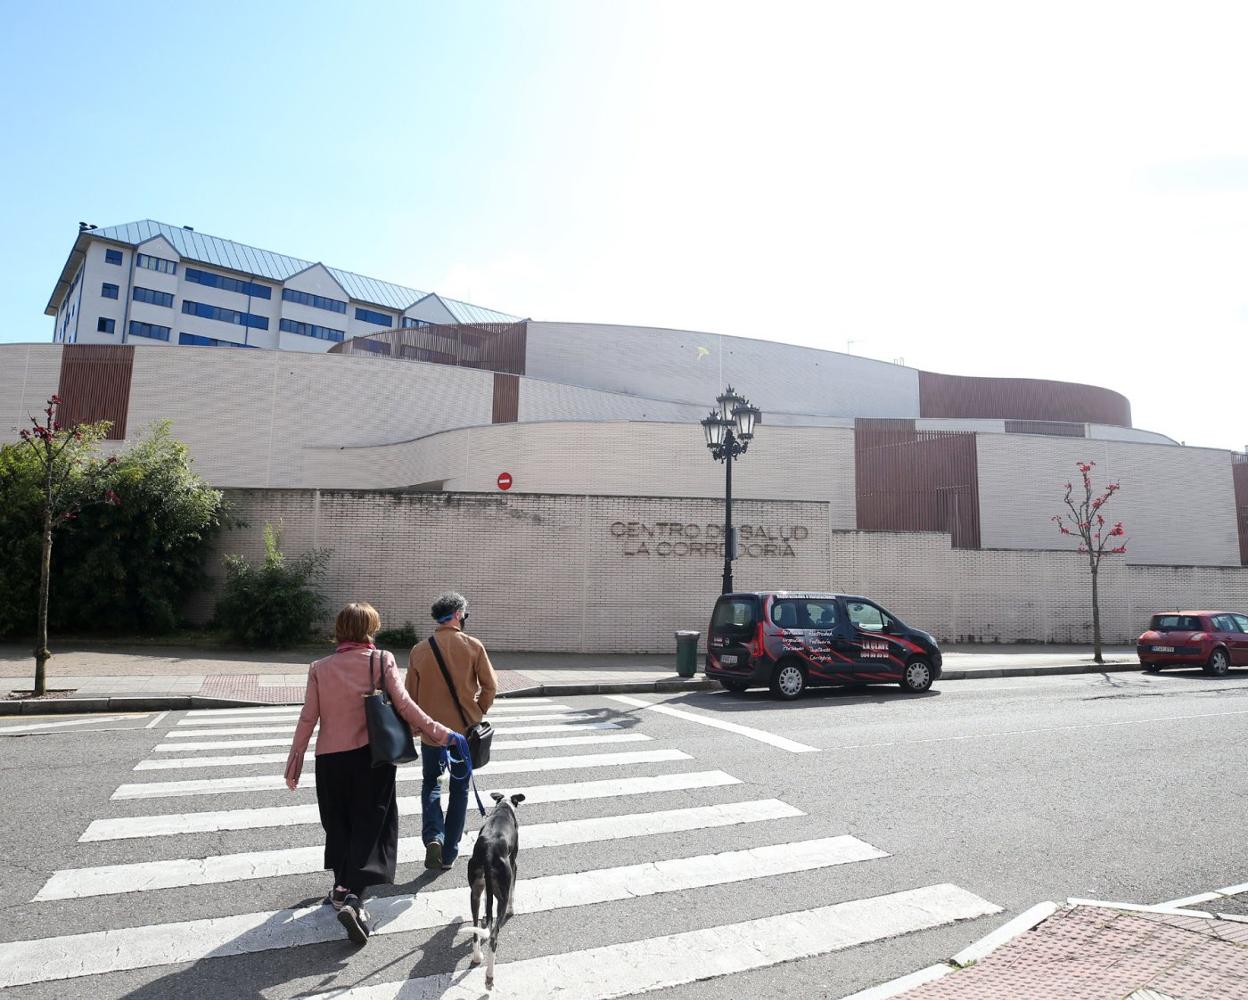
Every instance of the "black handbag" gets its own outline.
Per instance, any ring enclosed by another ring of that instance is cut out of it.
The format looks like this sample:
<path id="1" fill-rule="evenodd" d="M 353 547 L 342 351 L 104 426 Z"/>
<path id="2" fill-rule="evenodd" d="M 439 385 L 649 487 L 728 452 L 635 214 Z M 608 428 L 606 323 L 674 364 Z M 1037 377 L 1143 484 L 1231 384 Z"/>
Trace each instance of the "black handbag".
<path id="1" fill-rule="evenodd" d="M 475 725 L 469 725 L 439 648 L 434 638 L 430 635 L 429 642 L 447 686 L 456 705 L 465 729 L 464 734 L 468 742 L 473 770 L 477 770 L 487 765 L 489 761 L 494 730 L 492 725 L 484 719 Z"/>
<path id="2" fill-rule="evenodd" d="M 381 650 L 370 651 L 370 680 L 373 684 L 373 690 L 364 696 L 365 713 L 371 760 L 374 767 L 385 764 L 397 765 L 418 759 L 418 752 L 409 726 L 399 715 L 384 688 L 384 679 L 380 668 L 385 659 Z M 378 672 L 373 682 L 373 670 L 374 654 L 378 662 Z"/>

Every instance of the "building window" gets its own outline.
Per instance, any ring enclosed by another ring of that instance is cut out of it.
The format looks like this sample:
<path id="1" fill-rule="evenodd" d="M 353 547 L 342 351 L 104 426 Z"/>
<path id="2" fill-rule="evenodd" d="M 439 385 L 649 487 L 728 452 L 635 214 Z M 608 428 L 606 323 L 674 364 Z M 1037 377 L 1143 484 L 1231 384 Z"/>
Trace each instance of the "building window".
<path id="1" fill-rule="evenodd" d="M 425 320 L 407 317 L 402 317 L 402 328 L 408 329 L 412 328 L 416 328 L 433 325 L 433 324 Z"/>
<path id="2" fill-rule="evenodd" d="M 171 327 L 152 324 L 131 320 L 128 329 L 130 335 L 165 341 L 170 339 Z"/>
<path id="3" fill-rule="evenodd" d="M 101 296 L 105 298 L 114 299 L 118 299 L 119 295 L 119 285 L 111 283 L 102 283 L 101 290 Z"/>
<path id="4" fill-rule="evenodd" d="M 168 274 L 176 274 L 176 262 L 161 258 L 155 257 L 140 253 L 136 255 L 135 262 L 137 266 Z"/>
<path id="5" fill-rule="evenodd" d="M 340 342 L 344 340 L 344 331 L 311 324 L 302 323 L 287 319 L 281 319 L 280 324 L 281 331 L 315 338 L 333 342 Z"/>
<path id="6" fill-rule="evenodd" d="M 269 326 L 269 318 L 187 300 L 183 300 L 182 311 L 185 314 L 251 328 L 268 330 Z"/>
<path id="7" fill-rule="evenodd" d="M 111 334 L 115 334 L 115 319 L 100 317 L 97 320 L 97 332 L 101 332 Z"/>
<path id="8" fill-rule="evenodd" d="M 178 340 L 179 345 L 215 347 L 250 348 L 254 349 L 255 345 L 242 344 L 234 342 L 180 332 Z"/>
<path id="9" fill-rule="evenodd" d="M 386 327 L 392 326 L 392 319 L 389 315 L 371 310 L 358 307 L 355 310 L 355 318 L 362 321 Z"/>
<path id="10" fill-rule="evenodd" d="M 207 286 L 235 292 L 253 297 L 265 299 L 271 299 L 271 289 L 264 285 L 224 275 L 217 274 L 187 267 L 184 271 L 184 276 L 186 280 Z"/>
<path id="11" fill-rule="evenodd" d="M 347 312 L 347 302 L 328 298 L 292 289 L 284 288 L 281 295 L 284 300 L 314 307 L 343 314 Z"/>
<path id="12" fill-rule="evenodd" d="M 112 249 L 106 249 L 105 254 L 105 260 L 107 264 L 118 265 L 122 264 L 122 254 L 120 250 Z"/>
<path id="13" fill-rule="evenodd" d="M 172 307 L 174 298 L 173 294 L 137 286 L 133 290 L 132 294 L 134 301 L 143 302 L 154 305 L 166 307 Z"/>

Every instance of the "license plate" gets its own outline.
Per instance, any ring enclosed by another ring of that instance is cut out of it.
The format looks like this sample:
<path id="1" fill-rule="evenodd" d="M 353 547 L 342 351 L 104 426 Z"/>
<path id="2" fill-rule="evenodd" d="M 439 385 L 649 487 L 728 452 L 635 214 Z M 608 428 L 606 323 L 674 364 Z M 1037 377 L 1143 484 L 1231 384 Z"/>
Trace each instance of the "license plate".
<path id="1" fill-rule="evenodd" d="M 726 654 L 721 657 L 721 663 L 724 665 L 736 665 L 738 660 L 738 656 L 731 654 Z"/>
<path id="2" fill-rule="evenodd" d="M 1153 652 L 1172 653 L 1175 651 L 1175 647 L 1171 646 L 1156 646 L 1156 645 L 1151 647 Z"/>

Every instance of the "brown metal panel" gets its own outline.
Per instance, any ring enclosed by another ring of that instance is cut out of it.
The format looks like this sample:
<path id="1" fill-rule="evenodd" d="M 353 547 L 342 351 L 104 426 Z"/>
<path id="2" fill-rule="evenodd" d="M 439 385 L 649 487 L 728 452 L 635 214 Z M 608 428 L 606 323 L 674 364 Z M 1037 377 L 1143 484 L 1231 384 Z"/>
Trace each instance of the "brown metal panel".
<path id="1" fill-rule="evenodd" d="M 63 426 L 108 419 L 111 425 L 106 437 L 110 440 L 125 439 L 133 368 L 134 346 L 106 345 L 67 345 L 62 348 L 62 357 L 58 388 L 61 403 L 57 417 Z"/>
<path id="2" fill-rule="evenodd" d="M 919 371 L 920 415 L 926 417 L 981 419 L 1010 419 L 1083 423 L 1101 423 L 1131 427 L 1130 402 L 1119 393 L 1096 386 L 1038 379 L 998 378 L 947 375 Z"/>
<path id="3" fill-rule="evenodd" d="M 976 443 L 973 433 L 914 431 L 913 421 L 859 419 L 855 424 L 855 448 L 857 523 L 859 530 L 938 531 L 950 533 L 955 548 L 978 548 L 980 544 L 980 523 Z"/>
<path id="4" fill-rule="evenodd" d="M 1232 454 L 1232 465 L 1234 492 L 1239 538 L 1241 565 L 1248 566 L 1248 452 L 1242 455 Z"/>
<path id="5" fill-rule="evenodd" d="M 519 376 L 495 372 L 493 378 L 493 400 L 492 423 L 518 422 L 519 383 Z"/>
<path id="6" fill-rule="evenodd" d="M 512 324 L 429 324 L 418 327 L 395 329 L 355 338 L 333 345 L 328 353 L 370 355 L 473 368 L 515 375 L 525 375 L 527 336 L 527 322 Z"/>

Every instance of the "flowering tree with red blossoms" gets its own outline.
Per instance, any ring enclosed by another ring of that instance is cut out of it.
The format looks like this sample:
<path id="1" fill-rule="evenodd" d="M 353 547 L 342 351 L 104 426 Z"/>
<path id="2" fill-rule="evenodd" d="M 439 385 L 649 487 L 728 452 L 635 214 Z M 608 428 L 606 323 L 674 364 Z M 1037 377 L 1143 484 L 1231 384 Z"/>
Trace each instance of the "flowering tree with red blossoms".
<path id="1" fill-rule="evenodd" d="M 1104 556 L 1126 554 L 1125 532 L 1121 521 L 1108 526 L 1103 513 L 1104 506 L 1121 490 L 1118 482 L 1110 483 L 1095 497 L 1091 476 L 1095 462 L 1080 462 L 1076 465 L 1082 477 L 1082 498 L 1078 495 L 1075 485 L 1069 481 L 1065 485 L 1064 503 L 1069 512 L 1051 517 L 1062 535 L 1079 538 L 1077 552 L 1087 556 L 1092 584 L 1093 637 L 1095 663 L 1103 663 L 1098 586 L 1099 563 Z"/>
<path id="2" fill-rule="evenodd" d="M 64 427 L 55 417 L 62 398 L 54 394 L 48 400 L 42 418 L 30 417 L 31 427 L 20 431 L 21 440 L 32 450 L 41 481 L 42 544 L 33 695 L 40 696 L 46 692 L 45 665 L 51 656 L 47 640 L 52 548 L 54 532 L 68 522 L 76 519 L 81 508 L 90 503 L 106 502 L 116 504 L 120 502 L 114 490 L 102 488 L 97 481 L 99 472 L 115 461 L 111 455 L 103 464 L 93 460 L 92 452 L 95 444 L 107 434 L 108 421 Z"/>

